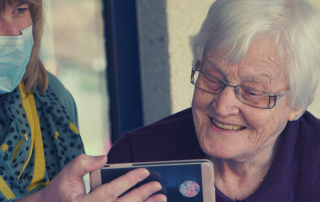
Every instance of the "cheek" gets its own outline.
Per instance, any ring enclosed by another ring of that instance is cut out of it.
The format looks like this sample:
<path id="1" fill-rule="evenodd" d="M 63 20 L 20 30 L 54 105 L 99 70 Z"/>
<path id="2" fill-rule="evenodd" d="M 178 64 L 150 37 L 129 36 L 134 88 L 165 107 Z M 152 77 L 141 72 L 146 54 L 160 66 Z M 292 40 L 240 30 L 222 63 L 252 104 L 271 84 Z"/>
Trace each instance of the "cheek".
<path id="1" fill-rule="evenodd" d="M 249 140 L 251 142 L 256 142 L 256 143 L 265 141 L 273 137 L 277 137 L 281 132 L 285 126 L 286 124 L 286 120 L 282 118 L 281 114 L 284 113 L 280 110 L 261 111 L 259 110 L 256 112 L 252 112 L 248 113 L 246 120 L 246 121 L 253 130 L 254 132 L 250 135 Z"/>
<path id="2" fill-rule="evenodd" d="M 212 102 L 213 95 L 210 94 L 203 91 L 199 89 L 195 88 L 193 97 L 192 102 L 192 108 L 197 110 L 204 111 L 209 110 L 207 109 L 211 106 Z"/>
<path id="3" fill-rule="evenodd" d="M 20 22 L 16 23 L 20 25 L 19 29 L 22 30 L 27 28 L 31 26 L 32 24 L 32 20 L 31 16 L 30 11 L 27 11 L 23 16 L 23 17 L 16 19 Z"/>
<path id="4" fill-rule="evenodd" d="M 28 17 L 26 19 L 26 23 L 27 27 L 31 26 L 33 22 L 31 16 L 30 12 L 28 12 Z"/>
<path id="5" fill-rule="evenodd" d="M 201 90 L 195 89 L 193 98 L 192 102 L 192 106 L 193 118 L 195 127 L 197 134 L 201 134 L 201 130 L 207 125 L 209 120 L 210 120 L 208 117 L 210 113 L 212 98 L 210 99 L 211 98 L 207 95 L 205 94 L 209 94 Z"/>

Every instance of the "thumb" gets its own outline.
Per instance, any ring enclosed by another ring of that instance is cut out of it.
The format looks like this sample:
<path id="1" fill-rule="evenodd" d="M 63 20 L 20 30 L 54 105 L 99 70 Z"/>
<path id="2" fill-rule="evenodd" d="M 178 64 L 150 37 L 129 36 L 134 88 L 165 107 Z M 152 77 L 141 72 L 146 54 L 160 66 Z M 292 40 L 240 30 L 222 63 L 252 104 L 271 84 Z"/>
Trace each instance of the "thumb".
<path id="1" fill-rule="evenodd" d="M 77 157 L 65 167 L 67 176 L 74 176 L 81 177 L 87 173 L 98 169 L 104 166 L 107 161 L 107 157 L 106 155 L 96 156 L 91 156 L 83 154 L 82 154 Z"/>

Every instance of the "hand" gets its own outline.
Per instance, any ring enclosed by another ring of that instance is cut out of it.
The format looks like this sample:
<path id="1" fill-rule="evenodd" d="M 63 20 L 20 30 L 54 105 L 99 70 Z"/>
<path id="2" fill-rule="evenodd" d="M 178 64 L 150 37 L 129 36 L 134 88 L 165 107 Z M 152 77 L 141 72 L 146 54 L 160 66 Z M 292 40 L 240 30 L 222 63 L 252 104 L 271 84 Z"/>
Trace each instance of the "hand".
<path id="1" fill-rule="evenodd" d="M 61 171 L 43 190 L 39 191 L 37 195 L 38 201 L 63 202 L 104 202 L 166 202 L 166 196 L 159 194 L 149 197 L 152 194 L 160 190 L 161 186 L 159 182 L 150 182 L 139 187 L 133 190 L 127 194 L 119 198 L 116 198 L 136 184 L 146 178 L 150 174 L 148 170 L 141 168 L 131 171 L 124 175 L 106 184 L 102 185 L 87 195 L 82 179 L 82 176 L 87 173 L 103 167 L 107 160 L 106 156 L 100 156 L 94 157 L 83 154 L 79 156 L 63 169 Z"/>

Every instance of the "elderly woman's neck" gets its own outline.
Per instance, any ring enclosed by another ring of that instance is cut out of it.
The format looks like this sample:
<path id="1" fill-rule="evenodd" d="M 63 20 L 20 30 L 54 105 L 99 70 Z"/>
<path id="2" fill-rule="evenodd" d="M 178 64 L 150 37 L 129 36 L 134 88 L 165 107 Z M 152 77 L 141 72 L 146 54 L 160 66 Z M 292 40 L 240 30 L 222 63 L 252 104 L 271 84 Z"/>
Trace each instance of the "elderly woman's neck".
<path id="1" fill-rule="evenodd" d="M 215 183 L 216 187 L 220 189 L 225 195 L 232 199 L 236 199 L 240 200 L 247 197 L 259 187 L 261 183 L 264 179 L 274 159 L 280 143 L 282 138 L 280 135 L 274 145 L 264 149 L 252 157 L 244 160 L 242 159 L 224 159 L 212 157 L 210 159 L 214 165 Z"/>
<path id="2" fill-rule="evenodd" d="M 240 177 L 240 176 L 247 175 L 247 173 L 263 172 L 263 170 L 267 170 L 268 171 L 275 157 L 282 139 L 282 135 L 280 134 L 273 145 L 269 145 L 269 146 L 262 149 L 257 153 L 250 156 L 231 159 L 225 159 L 213 157 L 208 158 L 213 162 L 214 166 L 215 172 L 219 172 L 216 174 L 222 174 L 226 172 L 231 172 Z"/>

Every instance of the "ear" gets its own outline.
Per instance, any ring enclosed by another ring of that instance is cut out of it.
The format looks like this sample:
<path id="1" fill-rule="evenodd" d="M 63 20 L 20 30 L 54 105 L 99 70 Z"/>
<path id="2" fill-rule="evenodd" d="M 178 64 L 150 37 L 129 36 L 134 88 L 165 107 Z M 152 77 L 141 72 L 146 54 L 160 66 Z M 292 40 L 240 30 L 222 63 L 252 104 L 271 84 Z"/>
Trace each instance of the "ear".
<path id="1" fill-rule="evenodd" d="M 296 119 L 295 118 L 300 116 L 306 109 L 305 108 L 301 108 L 299 109 L 292 109 L 292 110 L 288 118 L 288 121 L 292 121 Z"/>

